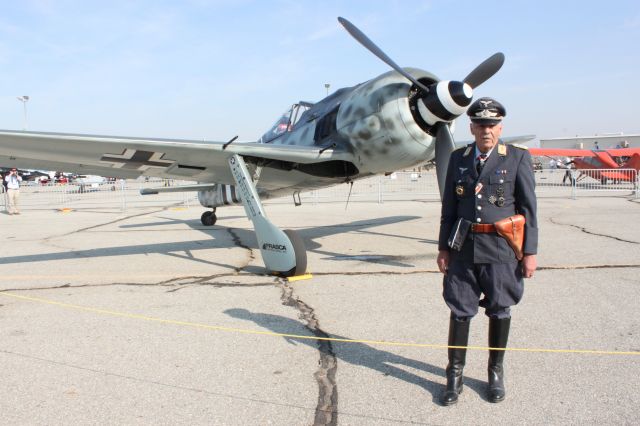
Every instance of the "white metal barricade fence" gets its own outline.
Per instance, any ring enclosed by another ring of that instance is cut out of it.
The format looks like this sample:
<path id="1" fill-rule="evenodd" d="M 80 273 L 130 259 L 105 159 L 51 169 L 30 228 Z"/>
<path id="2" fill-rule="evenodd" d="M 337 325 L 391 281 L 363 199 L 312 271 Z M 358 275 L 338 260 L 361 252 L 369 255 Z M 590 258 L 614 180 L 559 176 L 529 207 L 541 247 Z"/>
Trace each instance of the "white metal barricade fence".
<path id="1" fill-rule="evenodd" d="M 139 190 L 144 187 L 148 188 L 188 184 L 193 182 L 156 179 L 147 181 L 139 180 L 121 180 L 107 181 L 100 183 L 74 184 L 48 184 L 44 185 L 34 182 L 23 184 L 20 189 L 20 204 L 22 208 L 33 209 L 49 209 L 54 208 L 61 209 L 98 208 L 115 209 L 124 211 L 131 206 L 141 207 L 146 206 L 164 206 L 174 204 L 189 205 L 197 202 L 197 195 L 193 192 L 162 193 L 157 195 L 141 196 Z"/>
<path id="2" fill-rule="evenodd" d="M 397 172 L 387 176 L 376 176 L 366 179 L 357 180 L 352 184 L 346 183 L 313 191 L 305 192 L 300 194 L 301 201 L 314 203 L 344 201 L 354 202 L 363 201 L 383 203 L 384 201 L 422 199 L 428 199 L 439 200 L 439 192 L 435 172 Z M 289 202 L 289 198 L 281 198 L 277 200 Z M 275 199 L 269 202 L 276 202 Z"/>
<path id="3" fill-rule="evenodd" d="M 627 193 L 637 198 L 639 197 L 638 188 L 638 174 L 636 170 L 632 169 L 543 169 L 535 172 L 536 182 L 536 192 L 538 196 L 547 196 L 570 197 L 621 194 Z"/>
<path id="4" fill-rule="evenodd" d="M 576 196 L 583 195 L 587 192 L 632 192 L 637 199 L 638 197 L 638 172 L 634 169 L 590 169 L 586 170 L 578 170 L 575 176 L 575 188 Z"/>
<path id="5" fill-rule="evenodd" d="M 194 182 L 159 179 L 110 181 L 98 184 L 66 184 L 62 185 L 54 184 L 41 185 L 31 182 L 22 185 L 20 193 L 20 208 L 33 209 L 80 209 L 101 208 L 125 211 L 134 207 L 180 205 L 184 206 L 199 205 L 196 192 L 173 192 L 144 196 L 140 195 L 140 189 L 147 188 L 186 185 Z M 341 202 L 357 202 L 361 201 L 382 203 L 386 201 L 403 200 L 416 200 L 439 201 L 439 192 L 435 170 L 419 172 L 397 172 L 387 176 L 377 176 L 348 183 L 302 193 L 299 199 L 304 203 Z M 638 198 L 638 174 L 634 169 L 582 170 L 547 170 L 535 171 L 536 185 L 536 194 L 540 197 L 559 197 L 570 198 L 599 195 L 618 195 L 627 193 Z M 293 203 L 292 197 L 281 197 L 265 201 L 269 203 Z M 0 194 L 2 206 L 6 209 L 6 194 Z"/>

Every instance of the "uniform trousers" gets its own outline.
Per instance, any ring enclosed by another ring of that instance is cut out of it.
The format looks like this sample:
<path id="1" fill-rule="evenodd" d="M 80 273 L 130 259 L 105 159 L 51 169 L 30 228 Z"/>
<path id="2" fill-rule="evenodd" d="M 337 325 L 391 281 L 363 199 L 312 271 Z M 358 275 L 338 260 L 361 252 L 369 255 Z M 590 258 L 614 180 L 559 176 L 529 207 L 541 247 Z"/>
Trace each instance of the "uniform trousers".
<path id="1" fill-rule="evenodd" d="M 505 263 L 471 263 L 460 258 L 457 252 L 452 251 L 447 273 L 444 277 L 443 286 L 443 296 L 455 319 L 471 318 L 477 314 L 479 306 L 485 308 L 485 314 L 490 317 L 501 319 L 510 318 L 510 307 L 515 305 L 521 300 L 524 290 L 524 284 L 521 264 L 517 261 Z M 480 299 L 483 294 L 484 298 Z"/>

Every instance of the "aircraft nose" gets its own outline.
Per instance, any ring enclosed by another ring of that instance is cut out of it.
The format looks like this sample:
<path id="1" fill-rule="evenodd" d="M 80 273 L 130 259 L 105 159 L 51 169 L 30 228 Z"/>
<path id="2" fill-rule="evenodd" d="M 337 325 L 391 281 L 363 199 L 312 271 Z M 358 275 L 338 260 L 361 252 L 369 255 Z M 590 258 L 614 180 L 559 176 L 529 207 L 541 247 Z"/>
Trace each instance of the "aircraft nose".
<path id="1" fill-rule="evenodd" d="M 429 126 L 434 126 L 438 121 L 450 122 L 465 112 L 472 100 L 473 94 L 473 90 L 470 85 L 464 82 L 456 81 L 441 81 L 431 86 L 429 91 L 421 100 L 418 105 L 421 116 Z"/>

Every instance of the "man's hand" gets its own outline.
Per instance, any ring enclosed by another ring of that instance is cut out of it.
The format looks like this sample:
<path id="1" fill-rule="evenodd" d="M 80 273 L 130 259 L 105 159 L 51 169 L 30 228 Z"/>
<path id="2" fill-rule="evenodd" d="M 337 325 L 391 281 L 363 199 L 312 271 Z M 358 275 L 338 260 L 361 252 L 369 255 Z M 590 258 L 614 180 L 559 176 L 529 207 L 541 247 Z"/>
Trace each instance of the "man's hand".
<path id="1" fill-rule="evenodd" d="M 537 267 L 536 255 L 524 255 L 522 261 L 522 270 L 524 278 L 532 278 L 535 271 Z"/>
<path id="2" fill-rule="evenodd" d="M 446 275 L 447 273 L 449 263 L 450 255 L 449 251 L 445 250 L 440 250 L 438 255 L 437 258 L 437 264 L 440 271 L 442 273 Z"/>

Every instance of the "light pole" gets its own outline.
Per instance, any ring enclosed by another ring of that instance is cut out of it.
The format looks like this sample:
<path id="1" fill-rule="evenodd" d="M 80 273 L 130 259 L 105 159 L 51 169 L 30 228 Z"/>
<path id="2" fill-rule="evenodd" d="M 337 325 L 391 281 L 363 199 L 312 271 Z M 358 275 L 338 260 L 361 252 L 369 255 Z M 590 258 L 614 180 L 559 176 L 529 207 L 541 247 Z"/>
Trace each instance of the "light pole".
<path id="1" fill-rule="evenodd" d="M 23 130 L 27 130 L 27 110 L 26 105 L 29 99 L 30 99 L 29 96 L 25 95 L 23 96 L 21 96 L 17 97 L 18 100 L 22 102 L 23 102 L 24 116 L 24 123 Z"/>
<path id="2" fill-rule="evenodd" d="M 326 94 L 327 96 L 329 95 L 329 91 L 330 85 L 329 83 L 325 83 L 324 86 L 326 90 Z"/>

